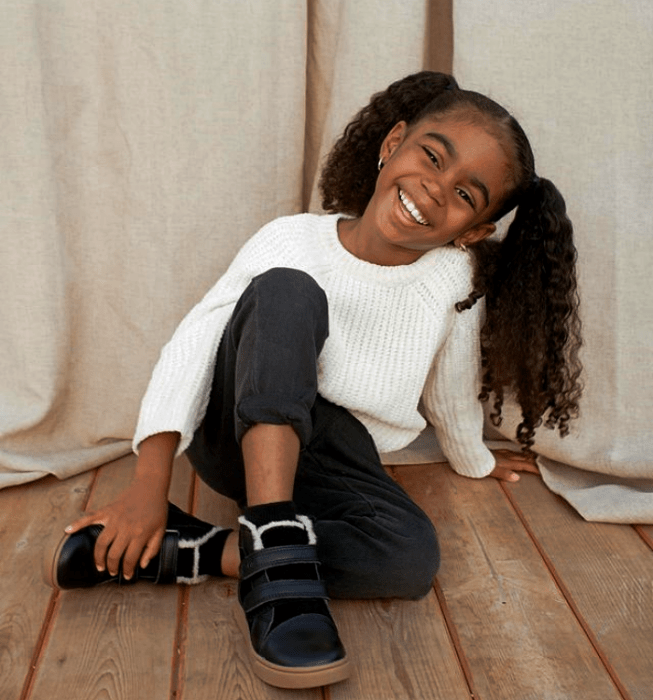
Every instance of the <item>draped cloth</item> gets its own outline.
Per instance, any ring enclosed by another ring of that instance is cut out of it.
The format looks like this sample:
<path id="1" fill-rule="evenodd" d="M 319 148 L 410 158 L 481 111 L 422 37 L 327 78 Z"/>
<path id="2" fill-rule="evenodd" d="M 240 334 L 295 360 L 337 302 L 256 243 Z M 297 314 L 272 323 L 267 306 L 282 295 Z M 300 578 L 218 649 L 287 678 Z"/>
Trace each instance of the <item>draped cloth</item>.
<path id="1" fill-rule="evenodd" d="M 303 0 L 235 3 L 229 0 L 4 0 L 0 33 L 0 181 L 0 286 L 0 487 L 26 482 L 50 473 L 64 478 L 128 453 L 140 402 L 159 352 L 187 311 L 219 277 L 244 241 L 268 220 L 317 206 L 315 186 L 322 158 L 354 112 L 390 82 L 427 65 L 451 70 L 451 4 L 414 0 Z"/>
<path id="2" fill-rule="evenodd" d="M 586 369 L 582 416 L 564 440 L 541 428 L 536 444 L 545 481 L 589 519 L 653 523 L 653 444 L 648 425 L 653 406 L 653 300 L 647 292 L 652 259 L 648 231 L 653 220 L 651 89 L 653 9 L 648 3 L 611 0 L 525 3 L 516 13 L 510 0 L 482 3 L 451 0 L 282 0 L 246 3 L 193 0 L 5 0 L 0 38 L 0 179 L 3 195 L 0 201 L 0 488 L 53 474 L 63 479 L 128 453 L 141 398 L 160 350 L 183 316 L 223 272 L 243 242 L 264 223 L 282 214 L 319 209 L 316 184 L 322 160 L 348 120 L 371 96 L 397 78 L 425 67 L 450 71 L 454 38 L 454 71 L 461 85 L 489 94 L 514 112 L 533 142 L 539 174 L 554 180 L 565 196 L 576 231 L 585 343 L 582 358 Z M 436 446 L 425 440 L 408 454 L 411 462 L 437 458 Z M 518 416 L 510 408 L 501 431 L 511 438 Z"/>
<path id="3" fill-rule="evenodd" d="M 513 112 L 524 128 L 535 150 L 537 173 L 552 180 L 565 197 L 574 226 L 577 249 L 584 345 L 581 357 L 585 369 L 581 416 L 564 439 L 541 427 L 535 445 L 545 483 L 564 497 L 588 520 L 653 523 L 653 298 L 651 288 L 653 207 L 653 3 L 612 0 L 522 3 L 516 13 L 514 1 L 502 0 L 489 4 L 465 0 L 454 0 L 455 53 L 454 72 L 464 86 L 491 95 Z M 512 437 L 518 414 L 512 409 L 500 432 Z"/>

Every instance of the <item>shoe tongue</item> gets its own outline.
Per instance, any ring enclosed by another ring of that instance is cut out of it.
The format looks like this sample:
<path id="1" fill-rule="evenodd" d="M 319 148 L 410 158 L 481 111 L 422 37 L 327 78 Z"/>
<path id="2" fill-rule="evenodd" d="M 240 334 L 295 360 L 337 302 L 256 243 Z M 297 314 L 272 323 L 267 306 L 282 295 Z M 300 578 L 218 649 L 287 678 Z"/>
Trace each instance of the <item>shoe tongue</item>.
<path id="1" fill-rule="evenodd" d="M 301 544 L 308 544 L 309 538 L 303 524 L 295 520 L 290 520 L 286 521 L 280 521 L 271 523 L 265 527 L 263 532 L 261 532 L 261 539 L 264 548 L 278 546 Z"/>

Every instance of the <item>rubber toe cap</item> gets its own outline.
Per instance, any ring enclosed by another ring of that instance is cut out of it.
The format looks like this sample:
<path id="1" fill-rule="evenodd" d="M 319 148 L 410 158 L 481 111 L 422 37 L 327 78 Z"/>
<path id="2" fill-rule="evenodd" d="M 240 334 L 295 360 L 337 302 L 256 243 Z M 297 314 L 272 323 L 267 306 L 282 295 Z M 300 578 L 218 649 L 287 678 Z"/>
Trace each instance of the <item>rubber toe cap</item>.
<path id="1" fill-rule="evenodd" d="M 296 616 L 280 624 L 271 631 L 260 650 L 261 656 L 275 664 L 288 667 L 310 667 L 326 665 L 342 660 L 345 656 L 345 652 L 340 640 L 334 622 L 326 616 L 315 613 L 309 613 Z"/>

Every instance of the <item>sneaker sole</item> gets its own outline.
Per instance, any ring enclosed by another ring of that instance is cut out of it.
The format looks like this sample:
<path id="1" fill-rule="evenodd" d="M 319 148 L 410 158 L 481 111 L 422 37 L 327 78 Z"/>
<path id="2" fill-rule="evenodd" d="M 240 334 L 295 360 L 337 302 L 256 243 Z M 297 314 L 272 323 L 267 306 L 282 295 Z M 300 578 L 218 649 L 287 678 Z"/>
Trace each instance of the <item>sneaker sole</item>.
<path id="1" fill-rule="evenodd" d="M 291 667 L 281 666 L 270 662 L 258 654 L 252 646 L 249 630 L 244 611 L 237 601 L 234 601 L 234 615 L 245 640 L 248 653 L 254 673 L 267 684 L 284 689 L 302 689 L 328 685 L 345 680 L 350 676 L 351 666 L 347 657 L 331 664 L 309 667 Z"/>
<path id="2" fill-rule="evenodd" d="M 53 588 L 62 590 L 57 579 L 57 566 L 62 548 L 70 535 L 64 535 L 62 536 L 52 537 L 45 547 L 43 552 L 42 569 L 43 577 L 46 583 Z"/>

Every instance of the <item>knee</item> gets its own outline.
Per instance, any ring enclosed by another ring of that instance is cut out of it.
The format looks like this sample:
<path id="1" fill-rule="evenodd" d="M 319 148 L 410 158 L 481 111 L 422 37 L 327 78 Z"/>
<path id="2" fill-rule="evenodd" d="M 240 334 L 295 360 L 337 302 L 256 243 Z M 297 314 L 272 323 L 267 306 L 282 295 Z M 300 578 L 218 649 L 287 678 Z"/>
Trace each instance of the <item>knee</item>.
<path id="1" fill-rule="evenodd" d="M 385 590 L 382 597 L 392 597 L 415 600 L 422 598 L 428 594 L 432 587 L 434 578 L 439 568 L 440 562 L 440 551 L 439 544 L 434 527 L 428 519 L 424 518 L 413 524 L 411 531 L 403 536 L 386 559 L 386 573 L 384 579 Z"/>
<path id="2" fill-rule="evenodd" d="M 228 331 L 236 346 L 246 332 L 258 337 L 273 337 L 275 343 L 298 338 L 307 338 L 319 355 L 329 333 L 329 319 L 327 298 L 325 292 L 310 275 L 300 270 L 288 268 L 273 268 L 253 278 L 239 299 L 234 310 Z"/>
<path id="3" fill-rule="evenodd" d="M 346 528 L 339 527 L 337 542 L 323 543 L 318 536 L 318 544 L 324 546 L 325 575 L 330 593 L 333 597 L 350 598 L 383 598 L 420 599 L 430 592 L 440 561 L 440 551 L 437 537 L 432 524 L 423 513 L 406 513 L 401 522 L 387 521 L 383 518 L 361 516 L 349 520 Z"/>
<path id="4" fill-rule="evenodd" d="M 311 275 L 301 270 L 280 267 L 271 269 L 253 278 L 251 285 L 258 293 L 263 293 L 267 301 L 274 303 L 291 300 L 294 309 L 302 305 L 313 307 L 320 313 L 326 313 L 328 309 L 326 294 Z"/>

